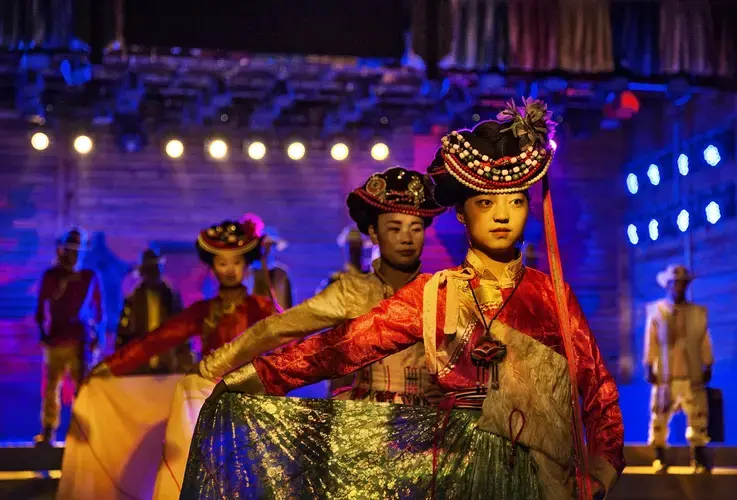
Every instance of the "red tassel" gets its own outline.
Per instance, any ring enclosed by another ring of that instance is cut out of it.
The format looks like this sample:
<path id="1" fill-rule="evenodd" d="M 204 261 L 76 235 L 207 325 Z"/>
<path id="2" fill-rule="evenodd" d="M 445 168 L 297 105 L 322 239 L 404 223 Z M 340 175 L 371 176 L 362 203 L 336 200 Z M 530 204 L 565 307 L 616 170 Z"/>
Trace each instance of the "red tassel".
<path id="1" fill-rule="evenodd" d="M 584 439 L 584 431 L 576 375 L 576 359 L 572 336 L 570 330 L 570 322 L 565 289 L 565 283 L 561 264 L 548 176 L 546 175 L 542 180 L 544 224 L 548 254 L 549 266 L 555 294 L 559 325 L 569 369 L 573 414 L 573 428 L 574 450 L 578 463 L 576 468 L 579 500 L 591 500 L 592 496 L 589 481 L 587 452 Z"/>

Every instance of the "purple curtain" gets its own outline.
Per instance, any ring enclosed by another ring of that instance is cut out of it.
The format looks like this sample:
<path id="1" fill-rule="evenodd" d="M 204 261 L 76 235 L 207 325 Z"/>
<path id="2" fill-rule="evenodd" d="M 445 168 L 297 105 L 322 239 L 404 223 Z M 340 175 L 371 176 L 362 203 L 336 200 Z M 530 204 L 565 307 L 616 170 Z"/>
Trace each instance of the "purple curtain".
<path id="1" fill-rule="evenodd" d="M 660 25 L 660 72 L 666 74 L 686 73 L 701 76 L 712 76 L 715 68 L 713 57 L 715 53 L 715 26 L 712 16 L 711 6 L 709 0 L 661 0 Z"/>
<path id="2" fill-rule="evenodd" d="M 509 68 L 530 71 L 548 71 L 556 69 L 558 65 L 558 31 L 559 25 L 552 20 L 558 19 L 560 12 L 557 0 L 509 0 L 508 26 L 509 40 Z"/>
<path id="3" fill-rule="evenodd" d="M 660 3 L 652 1 L 645 2 L 637 0 L 625 1 L 612 1 L 610 8 L 613 42 L 613 53 L 617 69 L 622 69 L 638 75 L 649 76 L 659 74 L 659 41 L 660 19 Z"/>
<path id="4" fill-rule="evenodd" d="M 612 35 L 609 2 L 600 0 L 559 0 L 558 33 L 558 68 L 567 72 L 587 73 L 611 72 L 614 68 L 612 45 Z"/>

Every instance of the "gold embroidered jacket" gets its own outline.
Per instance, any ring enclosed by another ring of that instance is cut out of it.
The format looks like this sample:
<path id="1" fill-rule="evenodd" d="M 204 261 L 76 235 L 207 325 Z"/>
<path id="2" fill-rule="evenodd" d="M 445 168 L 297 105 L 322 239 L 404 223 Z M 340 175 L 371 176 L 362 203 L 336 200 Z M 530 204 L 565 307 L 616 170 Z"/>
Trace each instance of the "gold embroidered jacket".
<path id="1" fill-rule="evenodd" d="M 345 272 L 320 293 L 281 314 L 267 318 L 247 330 L 237 338 L 203 358 L 200 364 L 200 372 L 204 377 L 217 379 L 247 363 L 260 354 L 311 334 L 336 326 L 367 313 L 383 299 L 391 297 L 395 292 L 382 276 L 378 258 L 373 264 L 374 273 Z M 388 357 L 360 370 L 357 374 L 352 390 L 341 396 L 353 399 L 367 399 L 421 404 L 424 393 L 430 385 L 429 375 L 425 367 L 423 346 L 418 344 Z M 418 272 L 409 281 L 417 277 Z"/>

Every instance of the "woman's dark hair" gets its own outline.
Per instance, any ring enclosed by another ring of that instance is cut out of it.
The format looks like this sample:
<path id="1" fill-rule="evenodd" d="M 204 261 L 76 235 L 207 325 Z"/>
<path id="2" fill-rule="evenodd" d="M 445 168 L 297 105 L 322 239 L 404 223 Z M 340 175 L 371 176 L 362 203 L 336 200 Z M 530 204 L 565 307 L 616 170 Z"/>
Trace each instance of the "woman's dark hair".
<path id="1" fill-rule="evenodd" d="M 523 151 L 519 140 L 509 128 L 509 124 L 495 121 L 486 121 L 480 123 L 471 131 L 466 130 L 460 131 L 466 140 L 483 155 L 496 159 L 508 156 L 516 156 Z M 444 160 L 439 149 L 428 171 L 435 183 L 434 196 L 437 203 L 442 206 L 449 207 L 456 206 L 463 203 L 468 199 L 481 193 L 462 184 L 446 171 L 443 165 Z"/>

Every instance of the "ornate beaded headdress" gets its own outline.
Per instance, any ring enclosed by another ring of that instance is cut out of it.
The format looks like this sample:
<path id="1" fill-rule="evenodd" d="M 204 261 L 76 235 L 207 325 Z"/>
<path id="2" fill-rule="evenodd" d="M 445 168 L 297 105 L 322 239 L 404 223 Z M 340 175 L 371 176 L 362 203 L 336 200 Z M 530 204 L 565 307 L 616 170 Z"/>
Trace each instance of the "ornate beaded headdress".
<path id="1" fill-rule="evenodd" d="M 256 248 L 260 241 L 260 235 L 257 233 L 255 224 L 251 221 L 247 221 L 243 223 L 232 221 L 223 221 L 222 223 L 210 227 L 200 232 L 197 239 L 197 244 L 205 251 L 214 255 L 238 255 L 247 253 Z"/>
<path id="2" fill-rule="evenodd" d="M 424 218 L 432 218 L 442 213 L 445 209 L 435 203 L 423 180 L 423 174 L 398 167 L 394 167 L 381 173 L 376 173 L 371 176 L 364 185 L 354 190 L 351 195 L 359 198 L 365 203 L 383 212 L 394 213 L 402 213 Z"/>
<path id="3" fill-rule="evenodd" d="M 551 120 L 552 112 L 548 111 L 545 103 L 539 100 L 523 99 L 524 108 L 519 109 L 512 100 L 497 117 L 502 122 L 510 125 L 501 132 L 511 131 L 520 142 L 522 152 L 517 155 L 493 158 L 473 147 L 461 131 L 454 131 L 442 138 L 442 154 L 445 170 L 460 183 L 478 192 L 498 194 L 524 191 L 544 177 L 551 163 L 555 150 L 554 144 L 551 140 L 557 124 Z"/>

